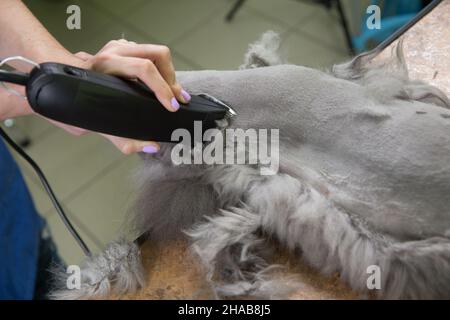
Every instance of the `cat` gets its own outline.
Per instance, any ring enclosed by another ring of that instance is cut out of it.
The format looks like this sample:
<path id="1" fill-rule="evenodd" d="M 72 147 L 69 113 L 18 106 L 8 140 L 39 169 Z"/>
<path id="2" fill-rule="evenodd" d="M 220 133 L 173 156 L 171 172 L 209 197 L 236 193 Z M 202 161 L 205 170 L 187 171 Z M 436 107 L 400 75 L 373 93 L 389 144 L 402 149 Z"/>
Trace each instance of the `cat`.
<path id="1" fill-rule="evenodd" d="M 272 238 L 324 274 L 338 273 L 343 281 L 356 291 L 367 293 L 367 269 L 376 265 L 381 271 L 381 285 L 375 296 L 386 299 L 413 299 L 450 298 L 450 102 L 442 91 L 423 82 L 409 80 L 399 44 L 390 61 L 372 62 L 378 52 L 363 53 L 346 63 L 335 66 L 328 72 L 284 63 L 278 52 L 280 39 L 274 32 L 268 32 L 256 43 L 251 46 L 239 71 L 194 71 L 177 73 L 178 81 L 192 94 L 205 92 L 227 103 L 236 110 L 237 115 L 226 124 L 226 128 L 279 129 L 279 170 L 270 175 L 262 175 L 258 165 L 173 165 L 172 159 L 173 144 L 163 144 L 158 155 L 144 155 L 140 176 L 141 190 L 134 209 L 133 224 L 139 234 L 145 234 L 149 241 L 161 242 L 187 236 L 200 260 L 219 297 L 250 295 L 257 297 L 282 297 L 283 288 L 266 276 L 271 267 L 265 258 L 267 254 L 265 239 Z M 115 243 L 98 257 L 90 259 L 82 289 L 76 292 L 65 290 L 55 292 L 55 298 L 83 298 L 105 293 L 115 286 L 121 292 L 144 285 L 140 269 L 135 266 L 139 258 L 135 244 Z M 115 268 L 107 269 L 94 261 L 108 261 L 117 248 L 123 251 L 129 263 L 122 273 L 123 278 L 117 285 Z M 92 290 L 93 283 L 98 287 L 99 280 L 106 281 L 105 290 Z"/>

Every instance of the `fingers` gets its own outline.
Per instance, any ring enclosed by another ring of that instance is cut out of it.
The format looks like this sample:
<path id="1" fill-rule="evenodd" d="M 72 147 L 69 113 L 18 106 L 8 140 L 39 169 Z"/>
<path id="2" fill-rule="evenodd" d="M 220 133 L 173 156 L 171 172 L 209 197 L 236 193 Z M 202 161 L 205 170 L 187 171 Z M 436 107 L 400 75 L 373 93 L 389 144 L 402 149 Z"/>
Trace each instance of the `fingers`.
<path id="1" fill-rule="evenodd" d="M 133 42 L 128 42 L 122 39 L 116 42 L 112 42 L 110 46 L 111 47 L 111 51 L 118 55 L 136 57 L 151 60 L 154 64 L 164 80 L 166 81 L 175 97 L 181 102 L 186 103 L 190 101 L 190 96 L 177 82 L 171 55 L 170 50 L 167 46 L 148 44 L 137 44 Z"/>
<path id="2" fill-rule="evenodd" d="M 112 135 L 100 134 L 111 142 L 124 154 L 129 155 L 135 153 L 142 152 L 150 154 L 153 154 L 158 152 L 160 148 L 159 144 L 155 142 L 147 141 L 140 141 L 124 138 L 113 136 Z M 86 134 L 88 131 L 84 129 L 68 125 L 46 118 L 49 121 L 53 124 L 74 135 L 79 136 Z"/>
<path id="3" fill-rule="evenodd" d="M 134 79 L 139 79 L 150 88 L 151 88 L 160 102 L 170 111 L 177 111 L 180 106 L 167 83 L 162 77 L 155 65 L 150 60 L 133 57 L 127 57 L 105 54 L 97 55 L 96 62 L 93 66 L 95 70 L 109 74 Z"/>
<path id="4" fill-rule="evenodd" d="M 159 144 L 155 142 L 150 142 L 140 141 L 123 138 L 118 137 L 110 135 L 101 134 L 116 146 L 123 154 L 128 155 L 135 153 L 142 152 L 150 154 L 153 154 L 158 152 L 160 148 Z"/>
<path id="5" fill-rule="evenodd" d="M 164 46 L 160 46 L 148 44 L 146 45 L 138 45 L 142 51 L 143 57 L 152 60 L 159 71 L 161 75 L 164 79 L 170 86 L 173 93 L 178 100 L 186 104 L 189 100 L 182 94 L 182 90 L 181 86 L 177 83 L 176 78 L 175 71 L 172 60 L 170 51 L 168 47 Z"/>
<path id="6" fill-rule="evenodd" d="M 111 41 L 105 46 L 94 56 L 84 52 L 78 52 L 75 56 L 83 61 L 83 67 L 105 73 L 131 79 L 138 79 L 151 89 L 159 100 L 167 110 L 172 111 L 178 110 L 180 106 L 179 101 L 186 104 L 191 99 L 190 95 L 183 89 L 177 81 L 170 51 L 166 46 L 144 44 L 140 44 L 122 39 L 114 41 Z M 155 142 L 151 142 L 139 141 L 102 134 L 105 137 L 113 143 L 119 150 L 125 154 L 129 154 L 137 152 L 155 153 L 159 151 L 159 144 Z"/>

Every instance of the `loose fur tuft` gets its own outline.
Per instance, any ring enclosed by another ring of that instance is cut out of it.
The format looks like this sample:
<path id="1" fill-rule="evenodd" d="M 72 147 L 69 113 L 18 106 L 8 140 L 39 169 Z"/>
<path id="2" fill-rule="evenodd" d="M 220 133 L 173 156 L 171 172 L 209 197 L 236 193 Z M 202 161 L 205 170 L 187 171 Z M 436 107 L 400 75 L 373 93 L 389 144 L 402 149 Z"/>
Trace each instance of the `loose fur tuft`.
<path id="1" fill-rule="evenodd" d="M 129 292 L 133 292 L 142 287 L 144 283 L 144 275 L 140 259 L 140 253 L 139 249 L 135 243 L 129 243 L 124 240 L 119 240 L 108 245 L 105 251 L 95 256 L 86 259 L 81 267 L 81 284 L 79 289 L 68 289 L 66 284 L 70 275 L 64 270 L 55 270 L 55 277 L 57 286 L 51 295 L 51 299 L 62 300 L 88 299 L 91 298 L 105 298 L 112 294 L 122 295 Z"/>
<path id="2" fill-rule="evenodd" d="M 258 41 L 250 45 L 248 51 L 245 56 L 244 64 L 239 67 L 239 69 L 247 69 L 278 65 L 285 63 L 280 53 L 281 40 L 280 36 L 276 33 L 272 31 L 267 31 L 269 32 L 264 33 Z"/>

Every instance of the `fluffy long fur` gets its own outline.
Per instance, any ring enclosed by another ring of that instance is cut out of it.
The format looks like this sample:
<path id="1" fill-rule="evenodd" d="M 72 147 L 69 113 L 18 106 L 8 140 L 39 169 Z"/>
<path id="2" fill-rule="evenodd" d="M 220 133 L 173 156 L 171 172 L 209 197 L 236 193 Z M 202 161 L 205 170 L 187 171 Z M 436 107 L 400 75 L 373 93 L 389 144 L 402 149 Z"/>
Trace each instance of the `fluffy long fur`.
<path id="1" fill-rule="evenodd" d="M 65 270 L 54 270 L 56 286 L 50 298 L 58 300 L 75 300 L 93 298 L 105 298 L 113 294 L 120 296 L 128 292 L 133 292 L 140 288 L 144 285 L 145 280 L 140 257 L 140 252 L 138 246 L 134 243 L 130 243 L 122 239 L 108 245 L 104 252 L 92 257 L 86 259 L 81 267 L 81 280 L 79 289 L 68 289 L 66 283 L 68 279 L 68 275 Z"/>
<path id="2" fill-rule="evenodd" d="M 272 176 L 261 176 L 257 166 L 243 165 L 190 165 L 172 166 L 170 158 L 171 145 L 165 145 L 157 156 L 145 156 L 141 176 L 142 192 L 136 204 L 134 222 L 138 232 L 148 234 L 151 241 L 162 241 L 187 234 L 205 269 L 205 274 L 219 297 L 250 295 L 269 298 L 285 298 L 298 284 L 286 285 L 283 281 L 272 277 L 272 272 L 276 267 L 270 263 L 271 251 L 265 239 L 273 238 L 324 274 L 339 273 L 342 280 L 363 295 L 367 294 L 367 266 L 379 265 L 382 272 L 382 288 L 376 292 L 377 297 L 388 299 L 413 299 L 450 298 L 450 244 L 449 233 L 440 233 L 430 229 L 410 230 L 402 227 L 401 221 L 395 226 L 383 226 L 370 212 L 370 198 L 359 200 L 342 196 L 337 190 L 347 182 L 346 177 L 327 177 L 322 173 L 301 165 L 299 151 L 305 135 L 301 131 L 298 136 L 290 136 L 280 141 L 280 156 L 284 158 L 280 172 Z M 343 93 L 349 87 L 371 103 L 365 110 L 354 114 L 358 121 L 367 121 L 376 127 L 391 119 L 390 111 L 378 107 L 418 101 L 423 108 L 434 106 L 449 108 L 450 104 L 446 96 L 439 90 L 422 82 L 409 80 L 399 45 L 392 61 L 374 65 L 368 64 L 376 53 L 364 54 L 347 63 L 333 67 L 329 74 L 343 80 L 336 85 L 342 86 Z M 256 68 L 279 64 L 283 60 L 278 56 L 279 40 L 275 34 L 269 33 L 251 47 L 242 68 Z M 246 112 L 244 107 L 239 121 L 251 127 L 264 120 Z M 92 290 L 91 284 L 75 297 L 104 293 L 109 289 L 110 281 L 104 290 Z M 196 82 L 187 76 L 187 84 Z M 313 76 L 309 81 L 321 80 Z M 346 101 L 353 102 L 350 94 Z M 332 181 L 336 188 L 325 181 Z M 270 121 L 277 122 L 275 115 Z M 88 268 L 97 269 L 96 264 Z"/>

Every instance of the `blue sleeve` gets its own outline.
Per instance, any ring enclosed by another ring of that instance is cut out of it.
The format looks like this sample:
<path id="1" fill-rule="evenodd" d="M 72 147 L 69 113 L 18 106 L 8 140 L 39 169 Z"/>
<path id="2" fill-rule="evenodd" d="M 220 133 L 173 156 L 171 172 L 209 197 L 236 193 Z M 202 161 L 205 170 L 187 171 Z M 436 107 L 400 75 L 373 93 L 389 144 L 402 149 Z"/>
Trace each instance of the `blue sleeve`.
<path id="1" fill-rule="evenodd" d="M 39 252 L 39 243 L 44 222 L 36 211 L 29 193 L 19 169 L 4 144 L 0 138 L 0 260 L 0 299 L 32 299 L 34 294 Z"/>

